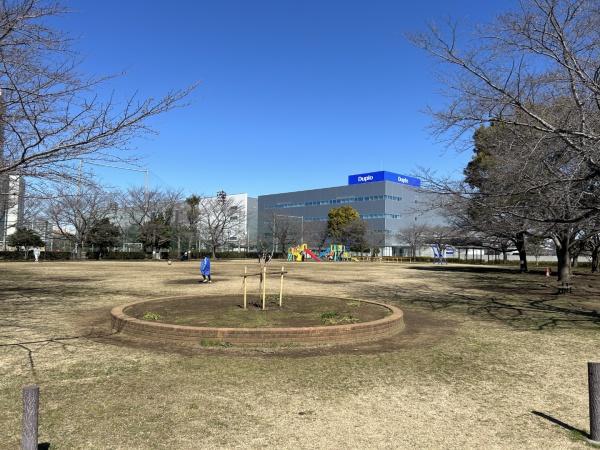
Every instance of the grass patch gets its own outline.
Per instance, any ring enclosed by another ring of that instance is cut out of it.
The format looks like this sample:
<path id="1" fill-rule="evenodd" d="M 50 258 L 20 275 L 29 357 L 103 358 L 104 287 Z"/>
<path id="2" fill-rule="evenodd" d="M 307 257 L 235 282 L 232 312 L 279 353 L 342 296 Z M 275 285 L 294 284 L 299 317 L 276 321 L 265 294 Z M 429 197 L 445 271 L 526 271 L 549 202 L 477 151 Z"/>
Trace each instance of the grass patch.
<path id="1" fill-rule="evenodd" d="M 356 323 L 359 322 L 359 319 L 349 314 L 341 314 L 337 312 L 333 311 L 329 311 L 321 314 L 321 322 L 325 325 L 335 325 Z"/>
<path id="2" fill-rule="evenodd" d="M 161 315 L 157 313 L 153 312 L 145 312 L 142 317 L 143 320 L 152 321 L 157 321 L 161 319 Z"/>
<path id="3" fill-rule="evenodd" d="M 232 344 L 228 342 L 224 342 L 216 340 L 208 339 L 201 339 L 200 342 L 200 346 L 205 347 L 226 347 L 224 348 L 232 347 Z"/>

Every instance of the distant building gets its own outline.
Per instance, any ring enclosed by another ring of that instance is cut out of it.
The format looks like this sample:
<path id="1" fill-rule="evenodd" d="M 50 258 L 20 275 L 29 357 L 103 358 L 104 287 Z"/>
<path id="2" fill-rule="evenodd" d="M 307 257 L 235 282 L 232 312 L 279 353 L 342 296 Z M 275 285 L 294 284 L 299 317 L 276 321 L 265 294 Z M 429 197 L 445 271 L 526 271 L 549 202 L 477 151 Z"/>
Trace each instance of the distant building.
<path id="1" fill-rule="evenodd" d="M 272 224 L 277 217 L 287 217 L 301 221 L 303 239 L 310 246 L 317 246 L 319 238 L 314 233 L 315 229 L 324 227 L 331 208 L 347 205 L 355 208 L 368 226 L 367 238 L 373 248 L 379 248 L 381 256 L 403 256 L 407 254 L 408 245 L 398 237 L 399 231 L 416 224 L 441 225 L 445 221 L 433 212 L 424 210 L 427 195 L 418 189 L 421 183 L 419 179 L 385 171 L 380 171 L 348 176 L 348 185 L 318 189 L 258 196 L 258 228 L 259 240 L 268 243 L 274 240 L 272 234 Z"/>
<path id="2" fill-rule="evenodd" d="M 3 250 L 7 249 L 7 243 L 8 237 L 14 233 L 17 227 L 22 226 L 23 218 L 25 183 L 23 177 L 15 175 L 0 175 L 0 243 Z"/>
<path id="3" fill-rule="evenodd" d="M 240 218 L 239 227 L 230 231 L 230 233 L 227 237 L 227 247 L 232 250 L 243 251 L 251 251 L 256 249 L 258 218 L 258 199 L 250 196 L 246 193 L 238 194 L 227 194 L 227 198 L 240 207 Z M 210 198 L 215 199 L 216 197 Z"/>

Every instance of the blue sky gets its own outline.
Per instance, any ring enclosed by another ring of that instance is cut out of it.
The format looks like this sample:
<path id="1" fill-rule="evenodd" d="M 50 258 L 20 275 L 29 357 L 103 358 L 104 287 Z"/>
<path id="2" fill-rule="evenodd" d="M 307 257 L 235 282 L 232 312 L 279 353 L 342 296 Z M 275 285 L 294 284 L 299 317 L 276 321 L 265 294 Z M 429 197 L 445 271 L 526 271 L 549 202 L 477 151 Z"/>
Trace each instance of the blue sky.
<path id="1" fill-rule="evenodd" d="M 422 30 L 427 22 L 453 16 L 469 24 L 488 20 L 513 3 L 475 0 L 453 1 L 260 1 L 188 1 L 152 2 L 138 0 L 68 1 L 72 12 L 59 20 L 58 25 L 76 39 L 75 46 L 84 55 L 83 70 L 94 74 L 127 73 L 107 86 L 123 98 L 136 91 L 143 96 L 156 96 L 199 80 L 200 85 L 190 98 L 191 105 L 153 120 L 152 125 L 160 134 L 135 141 L 136 152 L 144 156 L 143 164 L 151 170 L 150 184 L 181 188 L 187 193 L 211 194 L 222 189 L 230 193 L 245 192 L 256 195 L 346 184 L 349 174 L 385 169 L 409 175 L 422 166 L 444 174 L 460 174 L 470 154 L 457 152 L 433 140 L 427 127 L 431 119 L 422 112 L 427 105 L 438 105 L 441 100 L 434 74 L 435 64 L 405 39 L 405 33 Z M 115 170 L 95 169 L 106 182 L 118 187 L 144 183 L 143 175 Z"/>

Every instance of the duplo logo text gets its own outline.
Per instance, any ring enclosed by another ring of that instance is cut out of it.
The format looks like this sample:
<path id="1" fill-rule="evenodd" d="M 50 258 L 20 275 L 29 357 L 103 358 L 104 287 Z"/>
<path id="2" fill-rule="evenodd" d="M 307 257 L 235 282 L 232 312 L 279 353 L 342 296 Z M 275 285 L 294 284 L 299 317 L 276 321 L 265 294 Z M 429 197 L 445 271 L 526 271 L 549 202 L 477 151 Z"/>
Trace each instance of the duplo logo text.
<path id="1" fill-rule="evenodd" d="M 371 181 L 375 178 L 371 175 L 367 175 L 369 176 L 358 176 L 358 182 L 366 182 Z"/>

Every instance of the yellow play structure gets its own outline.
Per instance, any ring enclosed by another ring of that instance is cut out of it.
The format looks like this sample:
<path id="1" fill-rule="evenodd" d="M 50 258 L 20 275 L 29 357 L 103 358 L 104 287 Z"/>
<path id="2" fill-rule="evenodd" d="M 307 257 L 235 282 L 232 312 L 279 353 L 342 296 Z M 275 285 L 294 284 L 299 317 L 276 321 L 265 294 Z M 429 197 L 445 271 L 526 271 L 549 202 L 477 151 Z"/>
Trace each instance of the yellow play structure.
<path id="1" fill-rule="evenodd" d="M 297 246 L 288 248 L 288 261 L 301 261 L 305 260 L 309 258 L 314 260 L 320 262 L 321 260 L 308 246 L 307 244 L 302 244 Z"/>
<path id="2" fill-rule="evenodd" d="M 336 244 L 331 244 L 320 252 L 317 256 L 305 243 L 297 246 L 288 248 L 288 261 L 304 261 L 308 260 L 321 261 L 349 261 L 351 258 L 344 245 Z"/>

